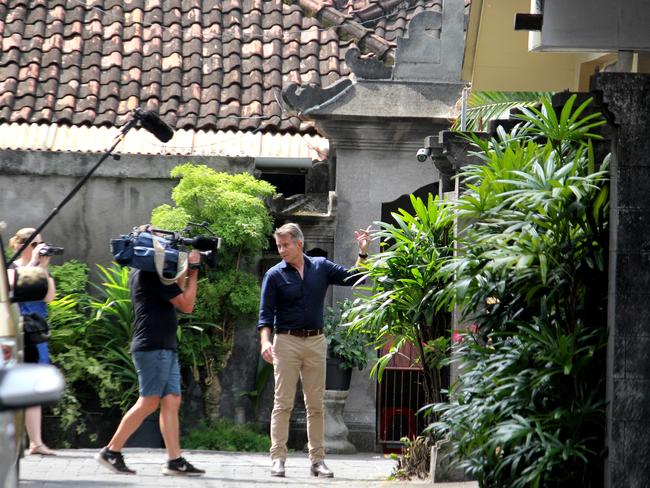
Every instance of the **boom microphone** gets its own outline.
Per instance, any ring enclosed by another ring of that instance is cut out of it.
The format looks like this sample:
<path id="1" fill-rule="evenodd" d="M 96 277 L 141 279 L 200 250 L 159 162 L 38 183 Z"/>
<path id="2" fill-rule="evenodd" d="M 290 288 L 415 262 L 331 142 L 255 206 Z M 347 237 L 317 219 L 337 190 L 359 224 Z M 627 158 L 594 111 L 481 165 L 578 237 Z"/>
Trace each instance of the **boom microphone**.
<path id="1" fill-rule="evenodd" d="M 172 128 L 167 124 L 155 113 L 151 111 L 144 111 L 139 108 L 135 110 L 135 116 L 140 122 L 142 127 L 152 134 L 158 139 L 163 142 L 168 142 L 173 136 L 174 132 Z"/>

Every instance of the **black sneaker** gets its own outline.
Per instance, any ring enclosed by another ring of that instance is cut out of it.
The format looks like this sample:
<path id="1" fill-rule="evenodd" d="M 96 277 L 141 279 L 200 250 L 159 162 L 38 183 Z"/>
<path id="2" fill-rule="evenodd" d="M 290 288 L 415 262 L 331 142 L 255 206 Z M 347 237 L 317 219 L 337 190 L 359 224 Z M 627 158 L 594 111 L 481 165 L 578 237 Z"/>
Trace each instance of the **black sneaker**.
<path id="1" fill-rule="evenodd" d="M 106 447 L 103 447 L 94 457 L 99 463 L 115 473 L 130 474 L 134 474 L 137 472 L 131 469 L 126 466 L 122 453 L 111 451 Z"/>
<path id="2" fill-rule="evenodd" d="M 166 475 L 177 476 L 202 476 L 206 471 L 199 469 L 195 467 L 184 458 L 180 457 L 169 461 L 163 465 L 162 470 L 162 474 Z"/>

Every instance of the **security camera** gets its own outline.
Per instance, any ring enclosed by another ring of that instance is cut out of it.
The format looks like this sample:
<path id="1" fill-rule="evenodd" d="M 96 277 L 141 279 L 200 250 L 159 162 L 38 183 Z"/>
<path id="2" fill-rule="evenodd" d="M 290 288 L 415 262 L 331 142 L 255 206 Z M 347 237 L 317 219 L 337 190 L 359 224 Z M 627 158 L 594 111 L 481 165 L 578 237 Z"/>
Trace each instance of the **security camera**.
<path id="1" fill-rule="evenodd" d="M 430 148 L 426 147 L 424 147 L 417 150 L 416 156 L 417 160 L 422 163 L 426 161 L 430 154 Z"/>

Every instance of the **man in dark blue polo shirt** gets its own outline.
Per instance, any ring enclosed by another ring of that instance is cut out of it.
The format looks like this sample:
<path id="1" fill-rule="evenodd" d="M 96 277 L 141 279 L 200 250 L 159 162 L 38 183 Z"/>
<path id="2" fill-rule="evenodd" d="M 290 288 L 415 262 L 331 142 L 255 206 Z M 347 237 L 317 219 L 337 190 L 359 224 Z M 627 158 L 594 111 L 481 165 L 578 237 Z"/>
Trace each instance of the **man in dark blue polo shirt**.
<path id="1" fill-rule="evenodd" d="M 355 273 L 322 257 L 310 257 L 303 254 L 304 236 L 298 224 L 288 223 L 275 230 L 274 237 L 282 261 L 268 270 L 263 278 L 258 328 L 260 332 L 262 358 L 274 366 L 275 388 L 274 405 L 271 418 L 271 441 L 272 476 L 284 477 L 290 416 L 293 408 L 297 382 L 301 378 L 307 415 L 307 429 L 311 467 L 310 471 L 313 476 L 333 477 L 333 473 L 325 464 L 323 403 L 325 384 L 325 372 L 327 344 L 322 332 L 324 299 L 329 285 L 352 286 L 355 282 Z M 354 232 L 359 251 L 357 263 L 366 258 L 369 241 L 369 228 Z M 276 336 L 271 340 L 272 330 Z"/>

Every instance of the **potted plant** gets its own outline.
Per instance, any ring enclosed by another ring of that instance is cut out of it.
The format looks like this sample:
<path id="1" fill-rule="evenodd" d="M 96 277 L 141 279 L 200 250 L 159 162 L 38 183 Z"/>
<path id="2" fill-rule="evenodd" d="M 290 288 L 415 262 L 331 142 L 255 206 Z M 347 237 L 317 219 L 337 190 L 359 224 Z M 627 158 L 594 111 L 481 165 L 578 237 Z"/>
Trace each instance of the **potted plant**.
<path id="1" fill-rule="evenodd" d="M 362 371 L 367 365 L 369 360 L 368 337 L 360 331 L 341 325 L 344 321 L 342 317 L 351 306 L 351 301 L 345 300 L 338 304 L 338 309 L 328 308 L 324 321 L 324 331 L 328 345 L 327 356 L 326 381 L 326 390 L 349 390 L 352 370 L 356 368 Z"/>

